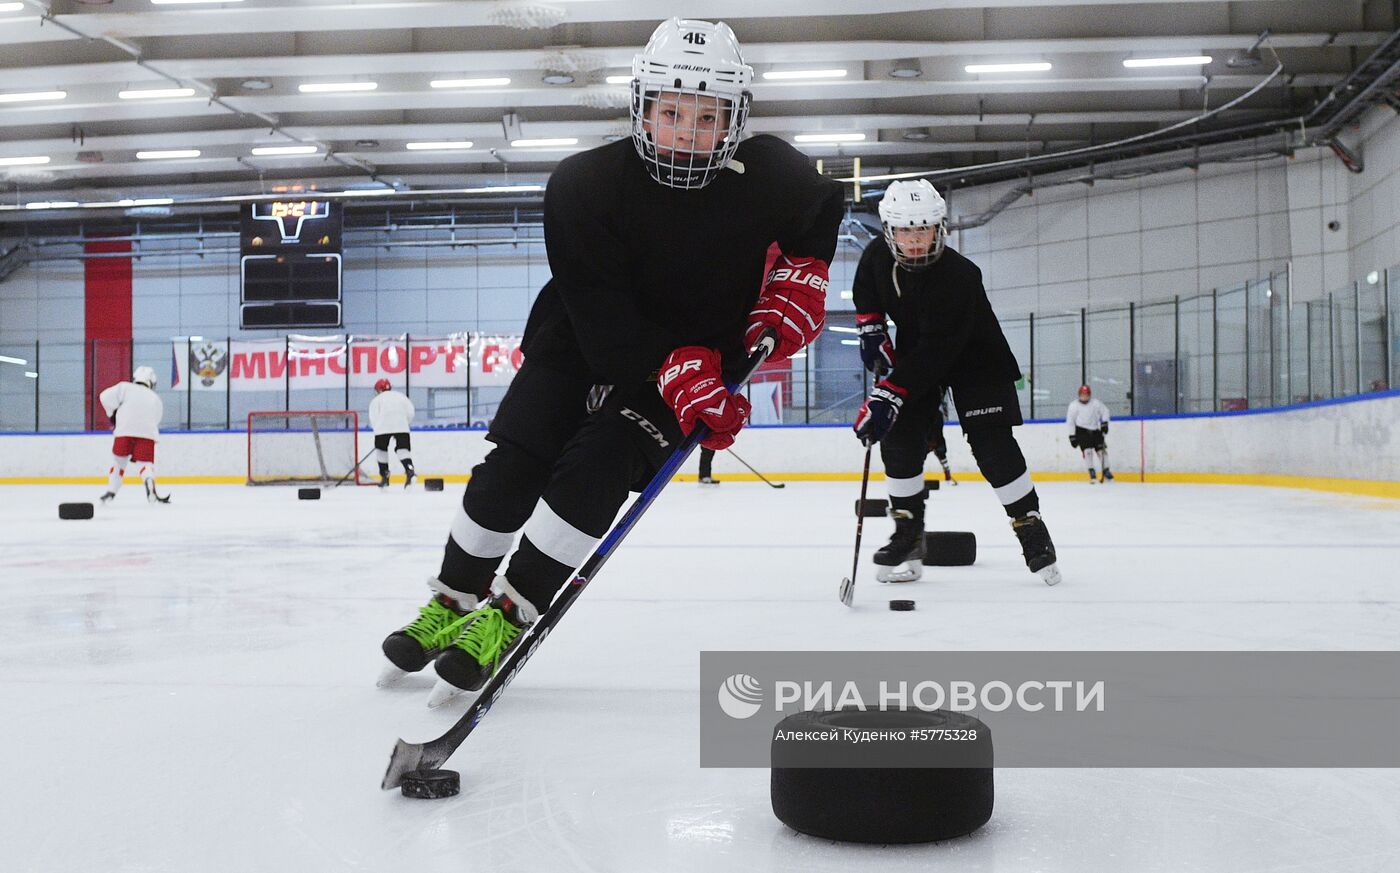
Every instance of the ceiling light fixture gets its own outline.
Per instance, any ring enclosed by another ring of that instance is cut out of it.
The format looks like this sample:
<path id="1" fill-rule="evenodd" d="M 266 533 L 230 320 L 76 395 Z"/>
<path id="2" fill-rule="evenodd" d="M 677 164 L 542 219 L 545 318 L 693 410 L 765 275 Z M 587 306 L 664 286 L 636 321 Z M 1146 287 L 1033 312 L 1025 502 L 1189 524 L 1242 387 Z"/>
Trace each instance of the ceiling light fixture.
<path id="1" fill-rule="evenodd" d="M 66 91 L 60 90 L 56 91 L 28 92 L 8 93 L 0 94 L 0 103 L 35 102 L 39 101 L 62 100 L 68 96 Z"/>
<path id="2" fill-rule="evenodd" d="M 919 60 L 912 58 L 908 58 L 895 61 L 889 73 L 890 77 L 902 79 L 912 79 L 922 76 L 922 70 Z"/>
<path id="3" fill-rule="evenodd" d="M 542 79 L 545 84 L 556 85 L 566 85 L 571 84 L 575 81 L 575 77 L 571 73 L 560 71 L 550 71 L 543 74 Z"/>
<path id="4" fill-rule="evenodd" d="M 154 5 L 181 5 L 212 4 L 217 3 L 221 4 L 228 3 L 241 3 L 245 0 L 149 0 Z"/>
<path id="5" fill-rule="evenodd" d="M 926 129 L 909 129 L 902 134 L 902 138 L 909 141 L 924 141 L 930 139 L 930 132 Z"/>
<path id="6" fill-rule="evenodd" d="M 7 2 L 3 3 L 0 3 L 0 13 L 6 13 L 23 11 L 25 8 L 25 4 L 21 2 Z"/>
<path id="7" fill-rule="evenodd" d="M 26 203 L 24 208 L 37 210 L 42 209 L 58 209 L 75 208 L 79 206 L 79 203 L 75 201 L 39 201 Z"/>
<path id="8" fill-rule="evenodd" d="M 201 151 L 197 149 L 188 149 L 186 150 L 162 150 L 140 151 L 136 153 L 137 160 L 160 160 L 173 159 L 196 158 L 201 155 Z"/>
<path id="9" fill-rule="evenodd" d="M 621 85 L 630 84 L 633 78 L 630 74 L 628 75 L 610 75 L 605 78 L 605 83 L 612 85 Z"/>
<path id="10" fill-rule="evenodd" d="M 255 78 L 245 80 L 240 83 L 240 87 L 245 90 L 256 91 L 261 91 L 270 90 L 273 86 L 272 82 L 265 79 L 259 79 Z"/>
<path id="11" fill-rule="evenodd" d="M 406 150 L 420 151 L 441 150 L 463 150 L 472 148 L 473 141 L 426 141 L 424 142 L 410 142 L 405 145 Z"/>
<path id="12" fill-rule="evenodd" d="M 254 147 L 250 153 L 255 156 L 282 156 L 315 154 L 320 150 L 314 145 L 290 145 L 286 146 Z"/>
<path id="13" fill-rule="evenodd" d="M 517 139 L 511 141 L 511 146 L 519 148 L 536 148 L 563 147 L 576 145 L 578 142 L 578 138 L 541 138 L 537 139 Z"/>
<path id="14" fill-rule="evenodd" d="M 799 134 L 794 137 L 795 141 L 801 143 L 832 143 L 865 141 L 866 137 L 865 133 L 824 133 L 822 134 Z"/>
<path id="15" fill-rule="evenodd" d="M 26 156 L 22 157 L 0 157 L 0 166 L 17 166 L 40 165 L 49 163 L 51 158 L 47 156 Z"/>
<path id="16" fill-rule="evenodd" d="M 146 99 L 174 98 L 195 96 L 195 88 L 167 88 L 165 89 L 123 90 L 118 92 L 118 98 L 123 100 Z"/>
<path id="17" fill-rule="evenodd" d="M 1044 72 L 1052 69 L 1052 64 L 1048 62 L 1023 62 L 1021 63 L 980 64 L 973 64 L 965 66 L 965 72 L 972 74 L 1018 72 Z"/>
<path id="18" fill-rule="evenodd" d="M 1125 59 L 1122 63 L 1125 68 L 1144 68 L 1182 66 L 1201 66 L 1209 64 L 1213 61 L 1213 57 L 1201 55 L 1198 56 L 1164 57 L 1158 58 L 1135 58 Z"/>
<path id="19" fill-rule="evenodd" d="M 764 72 L 761 77 L 766 80 L 793 80 L 831 78 L 841 78 L 847 75 L 848 71 L 844 69 L 813 69 L 811 70 L 789 70 Z"/>
<path id="20" fill-rule="evenodd" d="M 443 79 L 429 81 L 430 87 L 437 89 L 445 89 L 479 87 L 497 87 L 509 85 L 512 80 L 507 77 L 489 78 Z"/>
<path id="21" fill-rule="evenodd" d="M 377 90 L 378 82 L 339 82 L 337 83 L 306 83 L 298 86 L 299 91 L 303 93 L 327 93 L 350 92 L 363 92 Z"/>

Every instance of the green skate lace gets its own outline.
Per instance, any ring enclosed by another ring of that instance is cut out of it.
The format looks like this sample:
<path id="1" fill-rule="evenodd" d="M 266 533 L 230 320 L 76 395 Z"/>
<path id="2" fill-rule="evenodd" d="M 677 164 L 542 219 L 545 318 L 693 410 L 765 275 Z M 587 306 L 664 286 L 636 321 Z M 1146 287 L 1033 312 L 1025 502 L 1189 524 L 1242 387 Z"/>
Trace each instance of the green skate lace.
<path id="1" fill-rule="evenodd" d="M 404 632 L 425 648 L 435 648 L 452 640 L 449 634 L 460 621 L 462 617 L 433 597 L 426 606 L 420 608 L 420 617 L 404 628 Z"/>
<path id="2" fill-rule="evenodd" d="M 501 655 L 520 633 L 520 629 L 508 620 L 500 608 L 492 605 L 486 605 L 462 618 L 453 624 L 465 623 L 465 630 L 450 644 L 470 655 L 482 666 L 490 665 L 493 672 L 498 668 Z"/>

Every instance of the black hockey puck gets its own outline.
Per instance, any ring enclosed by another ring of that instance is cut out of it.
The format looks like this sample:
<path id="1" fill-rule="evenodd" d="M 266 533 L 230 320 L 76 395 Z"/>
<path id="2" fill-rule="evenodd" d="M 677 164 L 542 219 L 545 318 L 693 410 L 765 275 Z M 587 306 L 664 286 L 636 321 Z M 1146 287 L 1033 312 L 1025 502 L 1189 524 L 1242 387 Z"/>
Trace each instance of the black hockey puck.
<path id="1" fill-rule="evenodd" d="M 455 796 L 460 792 L 460 777 L 457 771 L 445 769 L 422 769 L 412 771 L 404 775 L 401 785 L 401 794 L 406 797 L 425 799 L 437 799 Z"/>
<path id="2" fill-rule="evenodd" d="M 318 488 L 300 488 L 298 491 L 298 500 L 319 500 L 321 497 L 321 490 Z"/>
<path id="3" fill-rule="evenodd" d="M 925 535 L 925 548 L 922 563 L 926 566 L 965 566 L 975 564 L 977 548 L 975 533 L 960 531 L 927 531 Z"/>
<path id="4" fill-rule="evenodd" d="M 92 519 L 94 516 L 94 507 L 92 503 L 61 503 L 58 510 L 59 518 L 65 520 L 79 520 Z"/>
<path id="5" fill-rule="evenodd" d="M 776 817 L 793 830 L 823 839 L 876 844 L 916 843 L 950 839 L 973 832 L 990 820 L 994 801 L 994 756 L 990 730 L 984 723 L 965 713 L 945 711 L 838 710 L 804 712 L 787 716 L 775 727 L 771 744 L 771 804 Z M 842 734 L 845 729 L 865 731 L 877 738 L 869 743 L 810 739 Z M 963 737 L 953 742 L 909 742 L 905 737 L 919 731 Z"/>
<path id="6" fill-rule="evenodd" d="M 911 600 L 891 600 L 889 603 L 889 609 L 893 611 L 915 611 L 915 601 Z"/>
<path id="7" fill-rule="evenodd" d="M 868 498 L 864 501 L 857 500 L 855 503 L 855 510 L 857 517 L 886 517 L 888 509 L 888 504 L 886 500 L 877 498 Z"/>
<path id="8" fill-rule="evenodd" d="M 444 490 L 444 480 L 441 478 L 427 478 L 423 480 L 424 490 L 431 492 L 440 492 Z"/>

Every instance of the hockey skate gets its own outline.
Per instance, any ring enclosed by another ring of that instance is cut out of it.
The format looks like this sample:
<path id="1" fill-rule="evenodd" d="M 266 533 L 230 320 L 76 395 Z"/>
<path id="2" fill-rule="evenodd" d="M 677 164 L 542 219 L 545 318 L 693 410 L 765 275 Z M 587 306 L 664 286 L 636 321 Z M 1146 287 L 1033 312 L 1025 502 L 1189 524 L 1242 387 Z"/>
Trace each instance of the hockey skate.
<path id="1" fill-rule="evenodd" d="M 1104 483 L 1115 480 L 1110 468 L 1104 467 L 1102 478 Z"/>
<path id="2" fill-rule="evenodd" d="M 381 474 L 380 480 L 377 487 L 381 489 L 387 489 L 390 483 L 389 474 Z"/>
<path id="3" fill-rule="evenodd" d="M 412 485 L 416 477 L 415 469 L 411 466 L 405 466 L 405 472 L 406 480 L 405 478 L 404 488 L 407 489 Z"/>
<path id="4" fill-rule="evenodd" d="M 1090 468 L 1088 471 L 1089 484 L 1097 484 L 1098 482 L 1095 469 Z"/>
<path id="5" fill-rule="evenodd" d="M 452 642 L 437 657 L 434 665 L 439 678 L 429 697 L 428 706 L 435 709 L 464 692 L 480 690 L 497 670 L 525 629 L 538 619 L 540 613 L 529 601 L 520 596 L 504 577 L 497 576 L 492 585 L 492 597 L 477 609 L 459 618 L 448 629 L 460 631 Z"/>
<path id="6" fill-rule="evenodd" d="M 157 491 L 153 481 L 149 480 L 144 480 L 145 492 L 148 503 L 170 504 L 170 497 L 167 495 L 162 496 Z"/>
<path id="7" fill-rule="evenodd" d="M 1039 512 L 1032 510 L 1025 515 L 1015 519 L 1011 522 L 1013 530 L 1019 540 L 1028 569 L 1040 576 L 1047 585 L 1053 586 L 1059 583 L 1062 578 L 1057 565 L 1057 556 L 1047 528 Z"/>
<path id="8" fill-rule="evenodd" d="M 420 608 L 418 618 L 403 628 L 390 634 L 382 643 L 382 650 L 388 661 L 376 684 L 381 687 L 392 684 L 410 673 L 420 671 L 454 641 L 460 630 L 460 620 L 479 606 L 477 599 L 468 595 L 454 599 L 442 593 L 435 593 L 426 606 Z M 438 588 L 437 579 L 429 580 L 430 587 Z"/>
<path id="9" fill-rule="evenodd" d="M 720 481 L 708 476 L 700 476 L 697 482 L 702 485 L 717 485 L 721 484 Z"/>
<path id="10" fill-rule="evenodd" d="M 895 531 L 888 544 L 877 551 L 874 556 L 874 562 L 877 566 L 876 580 L 883 583 L 899 583 L 917 581 L 922 575 L 924 548 L 923 517 L 906 509 L 892 509 L 889 514 L 895 521 Z"/>
<path id="11" fill-rule="evenodd" d="M 116 495 L 114 492 L 109 491 L 102 494 L 99 499 L 102 504 L 108 504 L 112 502 Z"/>

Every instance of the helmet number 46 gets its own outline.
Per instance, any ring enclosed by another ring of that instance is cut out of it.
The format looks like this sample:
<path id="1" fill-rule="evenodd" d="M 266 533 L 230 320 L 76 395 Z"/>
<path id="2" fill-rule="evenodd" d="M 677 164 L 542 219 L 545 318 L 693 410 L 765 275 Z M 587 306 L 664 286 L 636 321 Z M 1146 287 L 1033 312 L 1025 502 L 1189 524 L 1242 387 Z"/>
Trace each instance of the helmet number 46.
<path id="1" fill-rule="evenodd" d="M 693 45 L 706 45 L 706 39 L 705 34 L 697 31 L 691 31 L 684 34 L 682 38 L 685 41 Z"/>

